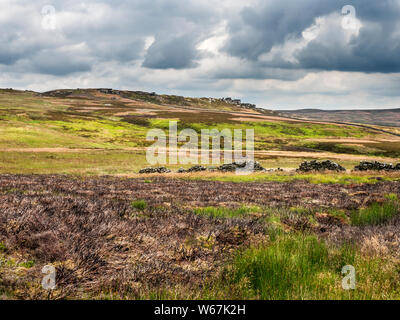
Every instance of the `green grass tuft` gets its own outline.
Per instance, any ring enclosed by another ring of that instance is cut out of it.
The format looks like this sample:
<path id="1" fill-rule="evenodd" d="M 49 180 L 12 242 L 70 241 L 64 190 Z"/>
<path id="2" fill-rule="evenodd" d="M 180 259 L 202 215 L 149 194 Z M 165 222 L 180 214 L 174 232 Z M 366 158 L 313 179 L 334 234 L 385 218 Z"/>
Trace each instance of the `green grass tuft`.
<path id="1" fill-rule="evenodd" d="M 238 208 L 218 207 L 211 207 L 197 208 L 193 210 L 194 213 L 198 215 L 202 215 L 211 217 L 216 218 L 230 218 L 243 216 L 247 214 L 256 213 L 261 211 L 261 208 L 260 208 L 256 206 L 242 206 Z"/>
<path id="2" fill-rule="evenodd" d="M 367 208 L 357 211 L 353 212 L 350 218 L 353 225 L 361 226 L 372 225 L 377 225 L 382 224 L 388 221 L 398 214 L 400 210 L 400 206 L 396 195 L 392 194 L 385 196 L 387 200 L 383 203 L 374 203 Z"/>
<path id="3" fill-rule="evenodd" d="M 0 252 L 6 252 L 7 250 L 7 249 L 6 245 L 2 242 L 0 242 Z"/>
<path id="4" fill-rule="evenodd" d="M 18 265 L 21 267 L 23 267 L 28 269 L 33 267 L 35 264 L 35 262 L 31 260 L 25 262 L 23 262 Z"/>
<path id="5" fill-rule="evenodd" d="M 136 201 L 132 201 L 131 206 L 136 209 L 140 211 L 144 211 L 147 207 L 148 206 L 146 201 L 144 200 L 134 200 Z"/>
<path id="6" fill-rule="evenodd" d="M 338 247 L 327 243 L 316 236 L 298 233 L 290 234 L 275 229 L 275 232 L 270 233 L 270 242 L 239 252 L 233 261 L 232 265 L 227 266 L 226 272 L 218 285 L 206 290 L 206 297 L 211 297 L 234 299 L 249 299 L 282 300 L 286 299 L 301 300 L 345 300 L 385 299 L 398 297 L 399 293 L 396 277 L 396 268 L 390 264 L 384 270 L 382 266 L 388 261 L 361 256 L 354 245 L 346 244 Z M 347 265 L 355 266 L 356 272 L 356 290 L 344 290 L 341 285 L 343 279 L 342 268 Z"/>
<path id="7" fill-rule="evenodd" d="M 271 182 L 285 182 L 306 181 L 312 184 L 341 184 L 345 185 L 366 183 L 373 184 L 383 181 L 397 181 L 399 176 L 381 176 L 378 180 L 376 176 L 370 175 L 359 175 L 351 173 L 325 173 L 321 174 L 317 173 L 309 174 L 294 174 L 284 172 L 286 173 L 259 173 L 248 175 L 228 175 L 230 174 L 213 176 L 194 176 L 184 177 L 181 179 L 196 180 L 221 181 L 224 182 L 247 183 L 252 182 L 256 183 Z"/>
<path id="8" fill-rule="evenodd" d="M 335 277 L 331 276 L 328 271 L 335 271 L 333 266 L 338 263 L 329 256 L 329 252 L 325 243 L 320 241 L 315 236 L 305 236 L 300 235 L 292 237 L 278 238 L 273 244 L 267 247 L 252 248 L 245 251 L 236 257 L 234 264 L 234 281 L 238 283 L 246 279 L 249 285 L 250 295 L 254 295 L 258 296 L 262 299 L 290 299 L 302 297 L 306 298 L 309 291 L 315 290 L 315 288 L 324 283 L 328 283 L 334 287 L 335 285 Z M 324 270 L 327 276 L 321 278 L 320 275 Z M 354 262 L 348 260 L 348 264 Z"/>

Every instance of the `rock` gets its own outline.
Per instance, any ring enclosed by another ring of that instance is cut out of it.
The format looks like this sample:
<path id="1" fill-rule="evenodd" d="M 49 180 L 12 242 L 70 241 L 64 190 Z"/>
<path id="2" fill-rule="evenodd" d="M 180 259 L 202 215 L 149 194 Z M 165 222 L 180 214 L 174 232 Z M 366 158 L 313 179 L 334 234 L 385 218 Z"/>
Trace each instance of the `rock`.
<path id="1" fill-rule="evenodd" d="M 283 172 L 284 170 L 280 168 L 275 169 L 271 168 L 269 169 L 265 169 L 264 172 L 270 173 L 274 173 Z"/>
<path id="2" fill-rule="evenodd" d="M 259 162 L 255 161 L 244 161 L 240 162 L 234 162 L 230 164 L 224 164 L 217 168 L 219 171 L 226 172 L 234 172 L 237 170 L 244 169 L 247 167 L 252 167 L 253 164 L 254 166 L 253 171 L 265 171 L 265 169 L 261 166 Z"/>
<path id="3" fill-rule="evenodd" d="M 179 172 L 177 173 L 184 173 L 199 172 L 206 171 L 207 169 L 206 167 L 199 165 L 195 165 L 197 166 L 194 166 L 186 170 L 187 169 L 181 168 L 177 171 Z"/>
<path id="4" fill-rule="evenodd" d="M 322 161 L 313 160 L 313 161 L 304 161 L 296 171 L 300 172 L 321 171 L 327 171 L 325 170 L 341 172 L 342 171 L 346 171 L 346 169 L 340 165 L 330 160 Z"/>
<path id="5" fill-rule="evenodd" d="M 153 168 L 151 167 L 147 167 L 149 168 L 145 168 L 139 171 L 139 174 L 144 174 L 161 173 L 169 173 L 172 171 L 165 167 L 157 167 Z"/>
<path id="6" fill-rule="evenodd" d="M 390 163 L 386 163 L 375 161 L 361 161 L 359 165 L 355 166 L 354 170 L 357 171 L 400 171 L 400 163 L 394 166 L 394 165 Z"/>
<path id="7" fill-rule="evenodd" d="M 212 167 L 208 167 L 208 171 L 213 172 L 214 172 L 218 171 L 218 167 L 216 166 L 210 166 Z"/>
<path id="8" fill-rule="evenodd" d="M 224 164 L 219 167 L 218 168 L 219 171 L 227 172 L 231 172 L 236 171 L 236 165 L 232 163 L 233 164 Z"/>

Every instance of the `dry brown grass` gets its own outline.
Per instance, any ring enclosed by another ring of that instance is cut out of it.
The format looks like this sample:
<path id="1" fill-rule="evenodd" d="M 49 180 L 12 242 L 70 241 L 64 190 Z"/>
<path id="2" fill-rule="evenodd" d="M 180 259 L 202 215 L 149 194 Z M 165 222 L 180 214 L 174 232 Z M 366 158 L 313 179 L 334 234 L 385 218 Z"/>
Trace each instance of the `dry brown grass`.
<path id="1" fill-rule="evenodd" d="M 101 292 L 112 292 L 119 297 L 138 297 L 143 288 L 156 289 L 170 284 L 199 285 L 206 275 L 215 272 L 222 264 L 226 255 L 234 248 L 250 241 L 252 237 L 263 232 L 264 226 L 255 219 L 231 219 L 219 220 L 195 215 L 188 209 L 176 204 L 179 200 L 166 199 L 155 189 L 150 198 L 144 189 L 149 185 L 139 181 L 99 179 L 77 180 L 59 176 L 12 177 L 8 175 L 1 180 L 0 239 L 7 248 L 7 260 L 16 255 L 35 262 L 34 267 L 22 271 L 16 267 L 9 267 L 3 274 L 0 284 L 1 291 L 6 290 L 15 298 L 33 299 L 46 298 L 48 293 L 40 288 L 41 268 L 48 263 L 57 267 L 58 290 L 52 293 L 52 298 L 95 296 Z M 146 198 L 150 205 L 145 211 L 134 210 L 130 202 L 138 197 Z"/>
<path id="2" fill-rule="evenodd" d="M 387 223 L 377 226 L 367 226 L 363 227 L 349 226 L 338 228 L 330 229 L 328 239 L 336 243 L 352 243 L 358 245 L 362 254 L 372 257 L 385 258 L 390 258 L 394 261 L 399 261 L 400 257 L 400 253 L 399 249 L 400 245 L 400 219 L 397 217 Z"/>
<path id="3" fill-rule="evenodd" d="M 74 178 L 58 175 L 0 175 L 0 242 L 5 246 L 0 253 L 1 261 L 0 292 L 7 298 L 44 299 L 49 297 L 49 293 L 40 288 L 41 268 L 50 263 L 57 268 L 58 289 L 51 294 L 50 298 L 94 298 L 111 296 L 115 298 L 138 298 L 149 297 L 150 292 L 179 287 L 183 297 L 193 297 L 204 282 L 213 278 L 237 249 L 266 240 L 265 233 L 268 226 L 265 222 L 272 210 L 282 210 L 281 220 L 287 230 L 298 231 L 315 231 L 332 242 L 357 241 L 363 245 L 362 249 L 365 254 L 398 254 L 398 223 L 372 228 L 352 227 L 323 214 L 316 215 L 318 224 L 312 223 L 299 213 L 284 211 L 291 207 L 298 207 L 304 210 L 324 212 L 333 207 L 346 210 L 352 210 L 376 201 L 382 201 L 385 194 L 392 193 L 400 194 L 400 185 L 395 182 L 383 182 L 378 184 L 336 185 L 323 184 L 313 185 L 303 181 L 287 183 L 236 183 L 212 181 L 190 181 L 160 177 L 133 179 L 110 177 L 88 178 Z M 211 206 L 238 207 L 245 204 L 263 208 L 259 213 L 232 218 L 213 218 L 193 213 L 192 208 Z M 136 210 L 131 204 L 132 200 L 144 199 L 148 206 Z"/>

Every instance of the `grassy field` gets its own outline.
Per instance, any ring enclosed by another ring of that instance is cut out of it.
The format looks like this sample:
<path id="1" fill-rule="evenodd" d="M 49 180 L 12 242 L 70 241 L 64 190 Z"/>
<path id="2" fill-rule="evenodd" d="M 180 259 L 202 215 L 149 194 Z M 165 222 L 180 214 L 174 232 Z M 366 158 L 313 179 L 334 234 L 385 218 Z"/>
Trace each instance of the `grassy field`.
<path id="1" fill-rule="evenodd" d="M 168 131 L 169 120 L 178 121 L 178 130 L 189 128 L 199 132 L 203 129 L 255 129 L 255 150 L 262 152 L 275 151 L 299 153 L 303 152 L 314 153 L 311 158 L 324 157 L 326 152 L 340 156 L 345 162 L 349 156 L 359 155 L 366 158 L 383 157 L 391 159 L 400 157 L 400 138 L 365 128 L 310 122 L 293 121 L 277 117 L 272 113 L 252 112 L 220 102 L 206 103 L 201 99 L 182 99 L 178 97 L 146 96 L 135 93 L 120 95 L 104 94 L 94 90 L 76 90 L 69 94 L 48 95 L 44 96 L 30 92 L 0 90 L 0 152 L 15 152 L 29 150 L 31 154 L 63 148 L 70 149 L 85 149 L 87 158 L 90 150 L 94 150 L 91 157 L 95 158 L 98 150 L 116 151 L 112 159 L 125 158 L 126 154 L 120 150 L 141 149 L 144 155 L 144 148 L 152 143 L 145 140 L 148 130 L 156 128 Z M 287 157 L 280 157 L 276 162 L 270 161 L 271 165 L 276 163 L 276 167 L 287 167 Z M 49 158 L 46 174 L 53 168 L 53 163 Z M 260 160 L 269 155 L 259 154 Z M 81 166 L 76 161 L 78 172 Z M 292 161 L 296 166 L 300 161 Z M 39 161 L 44 165 L 45 158 Z M 21 173 L 26 172 L 21 166 Z M 105 158 L 111 154 L 106 152 Z"/>
<path id="2" fill-rule="evenodd" d="M 309 173 L 311 174 L 303 173 L 284 172 L 282 173 L 261 173 L 249 175 L 224 174 L 218 173 L 214 174 L 212 173 L 208 174 L 186 175 L 182 179 L 195 180 L 222 181 L 230 182 L 243 183 L 272 182 L 283 182 L 306 181 L 313 184 L 346 184 L 377 183 L 381 181 L 400 181 L 400 173 L 383 174 L 363 173 Z"/>

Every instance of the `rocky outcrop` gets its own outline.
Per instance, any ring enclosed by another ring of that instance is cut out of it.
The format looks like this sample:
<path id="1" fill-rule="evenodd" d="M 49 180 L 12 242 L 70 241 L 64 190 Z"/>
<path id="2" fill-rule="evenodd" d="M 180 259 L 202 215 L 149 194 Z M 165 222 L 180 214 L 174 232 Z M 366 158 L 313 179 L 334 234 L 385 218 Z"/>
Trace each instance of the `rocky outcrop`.
<path id="1" fill-rule="evenodd" d="M 390 163 L 386 163 L 375 161 L 361 161 L 359 165 L 355 166 L 354 170 L 357 171 L 400 171 L 400 164 L 399 162 L 396 166 Z"/>
<path id="2" fill-rule="evenodd" d="M 195 165 L 197 166 L 194 166 L 188 169 L 180 168 L 178 171 L 178 173 L 184 173 L 199 172 L 206 171 L 207 169 L 206 167 L 199 165 Z"/>
<path id="3" fill-rule="evenodd" d="M 245 103 L 241 103 L 243 102 L 239 99 L 232 99 L 231 97 L 228 97 L 220 99 L 220 101 L 222 101 L 226 103 L 239 106 L 246 109 L 256 109 L 257 106 L 255 104 Z M 210 100 L 208 101 L 212 102 L 216 101 L 219 99 L 215 99 L 209 98 Z"/>
<path id="4" fill-rule="evenodd" d="M 306 161 L 300 164 L 300 167 L 295 171 L 302 172 L 323 171 L 335 171 L 339 172 L 346 171 L 346 169 L 340 165 L 330 160 L 322 161 L 312 160 L 314 161 Z"/>
<path id="5" fill-rule="evenodd" d="M 165 167 L 154 167 L 156 168 L 148 167 L 150 168 L 145 168 L 139 171 L 140 174 L 144 174 L 161 173 L 169 173 L 172 171 Z"/>
<path id="6" fill-rule="evenodd" d="M 253 171 L 265 171 L 265 168 L 262 167 L 259 162 L 255 161 L 244 161 L 240 162 L 234 162 L 230 164 L 224 164 L 217 168 L 218 171 L 227 172 L 234 172 L 237 170 L 243 170 L 247 168 L 253 168 Z"/>
<path id="7" fill-rule="evenodd" d="M 98 91 L 105 94 L 115 94 L 120 95 L 121 93 L 121 91 L 112 89 L 110 88 L 98 88 L 97 91 Z"/>

